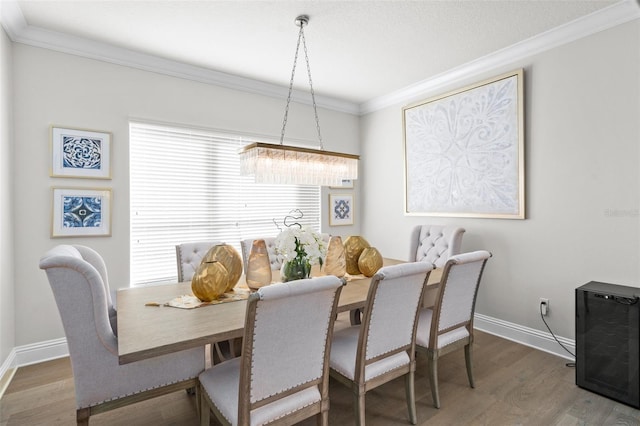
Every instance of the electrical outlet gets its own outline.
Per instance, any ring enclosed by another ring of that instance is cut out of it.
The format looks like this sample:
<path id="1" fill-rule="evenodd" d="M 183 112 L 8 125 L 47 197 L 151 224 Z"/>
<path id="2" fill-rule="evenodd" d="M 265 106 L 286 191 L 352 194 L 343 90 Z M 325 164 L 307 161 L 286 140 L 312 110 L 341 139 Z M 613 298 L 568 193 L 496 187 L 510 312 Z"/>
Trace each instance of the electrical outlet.
<path id="1" fill-rule="evenodd" d="M 539 302 L 540 306 L 540 311 L 541 311 L 543 316 L 544 316 L 548 315 L 549 307 L 549 299 L 545 298 L 540 298 Z"/>

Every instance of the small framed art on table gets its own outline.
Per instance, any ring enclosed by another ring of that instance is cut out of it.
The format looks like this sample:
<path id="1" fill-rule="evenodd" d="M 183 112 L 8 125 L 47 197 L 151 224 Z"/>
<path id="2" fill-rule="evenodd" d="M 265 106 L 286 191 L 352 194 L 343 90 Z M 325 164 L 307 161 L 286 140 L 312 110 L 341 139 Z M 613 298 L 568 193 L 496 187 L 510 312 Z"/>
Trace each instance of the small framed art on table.
<path id="1" fill-rule="evenodd" d="M 53 188 L 52 237 L 111 236 L 110 218 L 111 214 L 111 189 L 105 188 L 88 189 L 82 188 Z"/>
<path id="2" fill-rule="evenodd" d="M 354 222 L 353 217 L 354 212 L 353 199 L 353 195 L 349 194 L 329 194 L 329 226 L 349 225 L 353 225 Z"/>
<path id="3" fill-rule="evenodd" d="M 51 177 L 67 177 L 111 179 L 110 167 L 111 133 L 77 129 L 69 129 L 51 126 L 52 167 L 51 172 Z"/>

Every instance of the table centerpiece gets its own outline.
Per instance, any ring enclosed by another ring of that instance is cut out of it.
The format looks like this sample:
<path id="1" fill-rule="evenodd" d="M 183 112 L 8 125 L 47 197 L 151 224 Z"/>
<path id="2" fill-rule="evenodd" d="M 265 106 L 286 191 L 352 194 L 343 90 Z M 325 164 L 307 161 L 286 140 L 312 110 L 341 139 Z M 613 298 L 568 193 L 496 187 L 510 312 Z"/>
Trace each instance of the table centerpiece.
<path id="1" fill-rule="evenodd" d="M 326 254 L 326 244 L 319 233 L 306 226 L 302 226 L 298 224 L 295 224 L 282 230 L 276 238 L 275 243 L 276 254 L 282 259 L 281 278 L 283 282 L 307 278 L 310 276 L 312 265 L 319 264 L 321 268 Z"/>

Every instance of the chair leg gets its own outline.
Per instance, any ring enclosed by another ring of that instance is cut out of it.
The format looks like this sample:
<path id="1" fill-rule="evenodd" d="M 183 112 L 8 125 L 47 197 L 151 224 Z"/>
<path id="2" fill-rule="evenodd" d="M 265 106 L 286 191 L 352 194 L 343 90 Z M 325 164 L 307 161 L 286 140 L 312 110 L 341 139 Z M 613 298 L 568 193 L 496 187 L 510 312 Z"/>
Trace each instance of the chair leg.
<path id="1" fill-rule="evenodd" d="M 76 413 L 77 425 L 80 426 L 89 426 L 90 408 L 84 408 L 82 409 L 78 409 Z"/>
<path id="2" fill-rule="evenodd" d="M 472 343 L 465 345 L 464 349 L 465 355 L 466 368 L 470 386 L 471 388 L 475 388 L 474 378 L 473 374 L 472 357 Z"/>
<path id="3" fill-rule="evenodd" d="M 410 423 L 414 425 L 417 424 L 417 420 L 415 400 L 414 372 L 410 371 L 405 377 L 405 383 L 406 397 L 407 403 Z"/>
<path id="4" fill-rule="evenodd" d="M 209 404 L 206 398 L 206 393 L 203 389 L 199 389 L 200 399 L 200 426 L 209 426 L 210 422 L 210 409 Z"/>
<path id="5" fill-rule="evenodd" d="M 355 425 L 358 426 L 365 426 L 365 392 L 357 392 L 354 396 L 354 403 Z"/>
<path id="6" fill-rule="evenodd" d="M 436 352 L 429 350 L 428 355 L 428 364 L 430 385 L 431 389 L 434 406 L 436 408 L 440 408 L 440 402 L 438 386 L 438 356 Z"/>
<path id="7" fill-rule="evenodd" d="M 226 341 L 221 341 L 211 344 L 211 361 L 212 365 L 216 365 L 220 363 L 235 357 L 234 351 L 233 340 L 224 340 Z"/>
<path id="8" fill-rule="evenodd" d="M 198 383 L 193 389 L 194 389 L 195 396 L 196 410 L 198 417 L 200 417 L 202 408 L 201 397 L 202 390 L 199 385 Z"/>
<path id="9" fill-rule="evenodd" d="M 233 357 L 237 357 L 241 355 L 242 353 L 243 339 L 241 338 L 235 338 L 230 341 L 230 343 L 232 347 L 232 355 Z"/>
<path id="10" fill-rule="evenodd" d="M 328 426 L 328 414 L 329 414 L 327 410 L 324 410 L 316 416 L 316 422 L 318 426 Z"/>
<path id="11" fill-rule="evenodd" d="M 361 310 L 359 309 L 354 309 L 350 311 L 350 322 L 352 326 L 355 325 L 360 325 L 361 323 Z"/>

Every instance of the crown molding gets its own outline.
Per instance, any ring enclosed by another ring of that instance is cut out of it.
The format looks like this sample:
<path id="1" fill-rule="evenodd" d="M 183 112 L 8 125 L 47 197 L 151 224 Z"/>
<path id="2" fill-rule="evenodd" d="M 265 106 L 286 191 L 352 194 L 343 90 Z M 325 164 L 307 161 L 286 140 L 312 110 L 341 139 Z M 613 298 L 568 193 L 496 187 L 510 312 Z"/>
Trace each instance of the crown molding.
<path id="1" fill-rule="evenodd" d="M 27 26 L 26 22 L 17 1 L 13 0 L 8 0 L 4 1 L 0 1 L 0 23 L 3 27 L 12 41 L 15 41 L 16 36 L 23 31 Z"/>
<path id="2" fill-rule="evenodd" d="M 395 105 L 405 103 L 419 96 L 427 96 L 480 74 L 523 59 L 630 21 L 640 18 L 640 8 L 636 0 L 623 0 L 615 4 L 558 27 L 429 78 L 390 93 L 359 104 L 332 97 L 316 95 L 316 102 L 319 107 L 356 115 L 363 115 Z M 286 87 L 178 62 L 82 38 L 27 25 L 16 0 L 2 0 L 0 4 L 0 22 L 12 41 L 29 45 L 175 77 L 281 99 L 286 99 L 288 91 Z M 311 100 L 306 92 L 294 90 L 291 98 L 296 102 L 311 105 Z"/>
<path id="3" fill-rule="evenodd" d="M 17 2 L 13 0 L 1 1 L 0 21 L 11 40 L 15 42 L 115 64 L 199 82 L 271 97 L 286 99 L 288 94 L 288 87 L 278 85 L 187 64 L 87 39 L 33 26 L 27 24 Z M 356 115 L 359 114 L 359 104 L 332 97 L 316 95 L 316 104 L 320 107 Z M 292 100 L 299 103 L 311 105 L 310 95 L 305 91 L 293 90 Z"/>
<path id="4" fill-rule="evenodd" d="M 640 18 L 640 5 L 634 0 L 624 0 L 610 6 L 505 48 L 489 54 L 425 80 L 413 84 L 406 87 L 360 104 L 360 116 L 392 106 L 408 102 L 419 96 L 428 96 L 433 95 L 453 84 L 461 84 L 470 78 L 486 72 L 540 53 L 622 24 Z"/>

